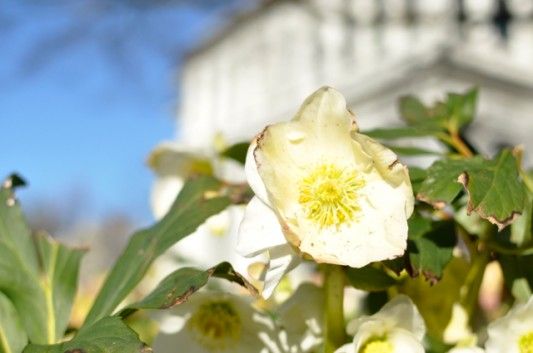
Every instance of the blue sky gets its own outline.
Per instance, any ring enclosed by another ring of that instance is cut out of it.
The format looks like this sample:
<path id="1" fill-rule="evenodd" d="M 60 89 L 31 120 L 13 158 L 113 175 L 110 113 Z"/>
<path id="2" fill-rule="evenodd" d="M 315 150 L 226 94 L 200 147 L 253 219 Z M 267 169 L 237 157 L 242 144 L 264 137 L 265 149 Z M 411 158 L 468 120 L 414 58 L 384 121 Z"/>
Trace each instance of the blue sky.
<path id="1" fill-rule="evenodd" d="M 0 174 L 2 178 L 15 170 L 27 179 L 30 187 L 18 194 L 26 208 L 38 200 L 51 200 L 60 206 L 69 190 L 80 188 L 88 197 L 83 207 L 85 218 L 100 219 L 108 212 L 124 212 L 141 225 L 151 221 L 148 198 L 152 175 L 145 165 L 145 160 L 151 148 L 160 141 L 174 138 L 176 133 L 175 110 L 178 103 L 177 80 L 181 55 L 194 45 L 221 16 L 218 9 L 177 6 L 154 10 L 115 8 L 86 16 L 82 6 L 73 6 L 71 2 L 58 2 L 66 5 L 40 6 L 31 1 L 7 2 L 0 12 L 0 133 Z"/>

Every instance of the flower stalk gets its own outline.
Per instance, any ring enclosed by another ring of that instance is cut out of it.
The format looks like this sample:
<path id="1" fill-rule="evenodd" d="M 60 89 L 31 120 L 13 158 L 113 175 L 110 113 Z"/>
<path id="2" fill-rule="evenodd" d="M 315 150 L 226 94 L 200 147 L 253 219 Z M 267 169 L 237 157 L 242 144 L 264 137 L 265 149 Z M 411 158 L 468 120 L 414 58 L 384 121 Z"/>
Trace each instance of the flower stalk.
<path id="1" fill-rule="evenodd" d="M 485 269 L 490 259 L 489 253 L 486 251 L 480 251 L 477 253 L 472 253 L 472 262 L 463 287 L 467 290 L 461 297 L 460 302 L 470 318 L 472 318 L 478 303 L 479 292 L 485 271 Z"/>
<path id="2" fill-rule="evenodd" d="M 324 353 L 333 353 L 339 347 L 346 342 L 345 324 L 343 307 L 344 299 L 344 288 L 345 280 L 343 270 L 341 266 L 333 265 L 324 265 L 324 272 L 325 313 L 324 317 L 325 321 L 324 326 Z"/>

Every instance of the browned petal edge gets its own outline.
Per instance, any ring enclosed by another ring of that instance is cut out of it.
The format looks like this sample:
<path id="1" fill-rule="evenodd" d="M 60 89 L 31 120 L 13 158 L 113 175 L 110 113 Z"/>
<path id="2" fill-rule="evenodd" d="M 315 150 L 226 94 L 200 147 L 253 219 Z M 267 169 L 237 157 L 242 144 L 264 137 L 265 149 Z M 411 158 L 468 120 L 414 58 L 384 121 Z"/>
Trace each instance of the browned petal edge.
<path id="1" fill-rule="evenodd" d="M 359 128 L 356 121 L 356 115 L 351 109 L 347 107 L 348 108 L 346 108 L 351 117 L 350 122 L 350 131 L 356 132 L 360 129 Z"/>
<path id="2" fill-rule="evenodd" d="M 254 139 L 256 145 L 253 151 L 253 153 L 254 159 L 258 170 L 260 167 L 260 163 L 257 154 L 258 151 L 261 147 L 262 142 L 263 144 L 263 140 L 267 131 L 270 126 L 271 125 L 267 125 Z"/>
<path id="3" fill-rule="evenodd" d="M 396 158 L 393 162 L 388 165 L 388 169 L 391 170 L 397 165 L 400 164 L 400 165 L 402 164 L 398 161 L 400 160 Z"/>
<path id="4" fill-rule="evenodd" d="M 442 200 L 433 200 L 429 199 L 426 195 L 419 193 L 416 195 L 416 199 L 423 202 L 427 203 L 431 205 L 436 209 L 442 209 L 446 206 L 446 202 Z"/>
<path id="5" fill-rule="evenodd" d="M 498 231 L 502 231 L 505 227 L 509 225 L 518 217 L 523 213 L 516 211 L 512 211 L 510 216 L 506 218 L 502 219 L 498 219 L 493 215 L 486 214 L 482 208 L 475 208 L 471 201 L 470 193 L 467 187 L 469 182 L 469 178 L 467 172 L 463 172 L 458 177 L 457 181 L 462 184 L 464 189 L 467 194 L 468 198 L 467 207 L 467 214 L 470 215 L 472 211 L 476 212 L 479 216 L 487 220 L 491 223 L 497 226 Z"/>
<path id="6" fill-rule="evenodd" d="M 299 249 L 301 242 L 301 240 L 297 233 L 292 230 L 290 226 L 278 213 L 279 212 L 275 212 L 276 216 L 277 217 L 282 229 L 282 232 L 289 244 L 293 246 L 293 248 L 295 248 Z"/>

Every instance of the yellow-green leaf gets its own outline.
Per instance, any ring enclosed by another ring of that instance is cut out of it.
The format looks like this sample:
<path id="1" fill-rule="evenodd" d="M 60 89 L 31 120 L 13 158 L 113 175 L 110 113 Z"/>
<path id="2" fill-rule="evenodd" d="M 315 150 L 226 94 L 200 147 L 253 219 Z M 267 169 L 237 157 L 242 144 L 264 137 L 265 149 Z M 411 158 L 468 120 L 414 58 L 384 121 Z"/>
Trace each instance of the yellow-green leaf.
<path id="1" fill-rule="evenodd" d="M 211 177 L 206 176 L 190 180 L 186 183 L 167 214 L 156 224 L 146 229 L 136 232 L 132 237 L 127 246 L 111 270 L 88 315 L 85 324 L 91 324 L 103 317 L 110 315 L 118 305 L 140 281 L 144 276 L 155 259 L 177 242 L 194 231 L 211 216 L 220 212 L 230 204 L 229 198 L 222 193 L 224 187 L 222 183 Z"/>
<path id="2" fill-rule="evenodd" d="M 241 275 L 235 271 L 229 262 L 223 262 L 205 271 L 194 268 L 182 268 L 172 273 L 163 279 L 152 292 L 140 301 L 129 305 L 118 314 L 122 317 L 126 317 L 138 309 L 165 309 L 183 303 L 193 294 L 207 284 L 208 280 L 212 277 L 223 278 L 231 282 L 234 282 L 242 286 L 254 295 L 258 294 L 256 289 Z"/>
<path id="3" fill-rule="evenodd" d="M 153 351 L 140 341 L 137 334 L 126 325 L 118 317 L 106 317 L 96 322 L 81 329 L 75 337 L 71 340 L 60 344 L 52 345 L 40 345 L 30 344 L 24 349 L 23 353 L 120 353 L 147 353 Z"/>

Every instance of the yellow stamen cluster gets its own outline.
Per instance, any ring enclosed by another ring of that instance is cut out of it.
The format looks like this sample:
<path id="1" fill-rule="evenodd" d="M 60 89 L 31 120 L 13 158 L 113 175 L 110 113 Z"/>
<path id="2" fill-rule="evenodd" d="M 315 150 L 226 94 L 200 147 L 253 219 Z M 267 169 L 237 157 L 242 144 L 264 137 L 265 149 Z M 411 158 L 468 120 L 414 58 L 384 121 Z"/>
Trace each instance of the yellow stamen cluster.
<path id="1" fill-rule="evenodd" d="M 354 220 L 355 215 L 360 209 L 358 202 L 358 190 L 364 185 L 364 181 L 353 168 L 340 168 L 333 164 L 323 164 L 311 171 L 308 176 L 304 177 L 299 184 L 299 202 L 303 207 L 306 217 L 322 227 L 339 226 L 344 223 Z"/>
<path id="2" fill-rule="evenodd" d="M 358 353 L 391 353 L 395 350 L 392 345 L 386 338 L 382 337 L 377 337 L 369 340 L 362 346 Z"/>
<path id="3" fill-rule="evenodd" d="M 204 303 L 199 306 L 187 322 L 187 327 L 193 334 L 194 339 L 201 345 L 209 351 L 221 351 L 235 346 L 241 335 L 242 325 L 240 317 L 234 308 L 231 302 L 221 300 Z"/>
<path id="4" fill-rule="evenodd" d="M 531 331 L 519 337 L 518 347 L 519 345 L 519 352 L 522 353 L 533 353 L 533 331 Z"/>

